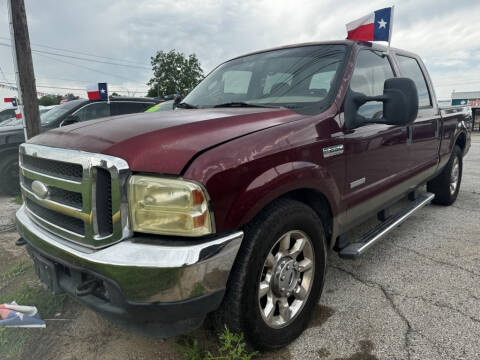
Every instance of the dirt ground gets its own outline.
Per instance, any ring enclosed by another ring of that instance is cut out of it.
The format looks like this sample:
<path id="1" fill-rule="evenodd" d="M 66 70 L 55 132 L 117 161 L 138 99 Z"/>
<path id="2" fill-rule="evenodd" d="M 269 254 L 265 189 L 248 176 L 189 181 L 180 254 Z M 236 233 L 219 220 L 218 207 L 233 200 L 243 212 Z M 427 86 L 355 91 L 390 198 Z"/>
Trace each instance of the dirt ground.
<path id="1" fill-rule="evenodd" d="M 361 260 L 353 262 L 342 260 L 331 252 L 324 294 L 308 328 L 300 338 L 284 350 L 257 357 L 263 359 L 335 359 L 339 360 L 412 359 L 476 359 L 480 358 L 480 169 L 480 135 L 474 135 L 472 148 L 464 162 L 464 174 L 462 186 L 457 202 L 452 207 L 429 206 L 423 209 L 366 254 Z M 2 197 L 0 201 L 0 303 L 14 300 L 36 304 L 47 323 L 47 329 L 0 329 L 0 359 L 50 359 L 54 360 L 127 359 L 184 359 L 183 350 L 178 344 L 179 338 L 164 341 L 137 336 L 108 322 L 98 315 L 64 296 L 54 297 L 44 290 L 34 275 L 32 264 L 23 247 L 15 247 L 14 242 L 18 236 L 14 231 L 13 216 L 18 205 L 13 198 Z M 204 327 L 190 335 L 203 345 L 214 346 L 215 340 L 211 332 Z"/>

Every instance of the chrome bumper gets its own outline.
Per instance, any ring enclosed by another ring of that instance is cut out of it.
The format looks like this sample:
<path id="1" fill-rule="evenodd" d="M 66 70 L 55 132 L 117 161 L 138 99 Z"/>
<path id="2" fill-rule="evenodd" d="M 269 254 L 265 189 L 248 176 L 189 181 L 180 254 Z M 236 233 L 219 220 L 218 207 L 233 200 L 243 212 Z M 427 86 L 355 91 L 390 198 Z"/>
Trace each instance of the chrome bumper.
<path id="1" fill-rule="evenodd" d="M 170 302 L 185 300 L 205 295 L 224 289 L 243 237 L 243 232 L 239 231 L 222 237 L 202 241 L 196 240 L 183 241 L 137 238 L 133 237 L 99 250 L 94 250 L 78 246 L 51 233 L 38 225 L 31 220 L 24 205 L 16 213 L 17 230 L 30 246 L 51 259 L 66 266 L 97 274 L 114 282 L 119 286 L 127 301 L 137 303 Z"/>

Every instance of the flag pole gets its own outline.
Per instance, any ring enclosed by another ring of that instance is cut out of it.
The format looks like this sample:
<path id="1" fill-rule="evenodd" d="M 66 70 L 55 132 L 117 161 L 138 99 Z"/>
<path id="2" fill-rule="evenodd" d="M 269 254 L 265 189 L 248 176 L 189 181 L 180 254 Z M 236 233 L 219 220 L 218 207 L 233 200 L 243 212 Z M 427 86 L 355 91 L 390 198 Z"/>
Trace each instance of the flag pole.
<path id="1" fill-rule="evenodd" d="M 107 104 L 110 104 L 110 94 L 108 90 L 108 83 L 106 83 L 107 97 Z"/>
<path id="2" fill-rule="evenodd" d="M 392 33 L 393 29 L 394 9 L 394 5 L 392 5 L 391 10 L 390 18 L 390 22 L 389 27 L 390 25 L 389 32 L 389 37 L 387 50 L 387 54 L 389 54 L 391 42 Z"/>

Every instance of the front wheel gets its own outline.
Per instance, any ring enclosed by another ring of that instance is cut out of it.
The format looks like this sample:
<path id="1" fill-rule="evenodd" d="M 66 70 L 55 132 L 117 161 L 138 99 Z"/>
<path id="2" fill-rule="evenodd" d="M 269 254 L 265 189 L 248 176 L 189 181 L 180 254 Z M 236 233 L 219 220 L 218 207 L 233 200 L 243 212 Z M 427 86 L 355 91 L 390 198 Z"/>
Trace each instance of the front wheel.
<path id="1" fill-rule="evenodd" d="M 436 204 L 449 206 L 454 203 L 458 195 L 460 187 L 462 176 L 463 165 L 462 150 L 457 144 L 453 150 L 448 163 L 439 175 L 431 181 L 427 183 L 427 191 L 434 193 L 435 197 L 433 201 Z"/>
<path id="2" fill-rule="evenodd" d="M 216 314 L 216 324 L 221 327 L 226 325 L 235 332 L 243 332 L 249 344 L 258 350 L 272 350 L 285 346 L 301 334 L 306 327 L 323 288 L 326 266 L 326 240 L 321 220 L 311 208 L 300 202 L 292 200 L 279 200 L 264 211 L 246 228 L 244 241 L 240 250 L 230 278 L 225 297 L 221 307 Z"/>
<path id="3" fill-rule="evenodd" d="M 19 175 L 18 154 L 10 154 L 4 157 L 0 162 L 0 191 L 5 194 L 14 196 L 19 194 L 20 190 L 19 181 Z"/>

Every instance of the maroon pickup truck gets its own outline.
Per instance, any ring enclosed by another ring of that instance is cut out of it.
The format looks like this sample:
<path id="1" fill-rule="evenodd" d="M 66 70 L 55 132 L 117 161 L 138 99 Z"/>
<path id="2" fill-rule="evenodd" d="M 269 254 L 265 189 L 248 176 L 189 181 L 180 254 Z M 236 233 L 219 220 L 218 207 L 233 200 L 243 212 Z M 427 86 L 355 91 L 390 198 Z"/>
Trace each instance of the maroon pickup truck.
<path id="1" fill-rule="evenodd" d="M 355 259 L 417 210 L 432 201 L 447 206 L 455 202 L 461 182 L 463 157 L 470 147 L 469 117 L 461 108 L 439 109 L 426 67 L 417 55 L 401 50 L 350 41 L 338 41 L 295 45 L 256 52 L 227 61 L 210 73 L 183 101 L 177 101 L 175 111 L 111 117 L 59 128 L 35 137 L 20 148 L 21 185 L 24 203 L 16 215 L 18 229 L 34 261 L 38 277 L 56 293 L 65 292 L 94 309 L 133 328 L 165 337 L 196 329 L 210 313 L 215 324 L 245 333 L 247 341 L 257 349 L 273 349 L 286 345 L 304 330 L 323 289 L 329 247 L 342 258 Z M 378 223 L 361 237 L 351 237 L 351 229 L 377 215 Z"/>

